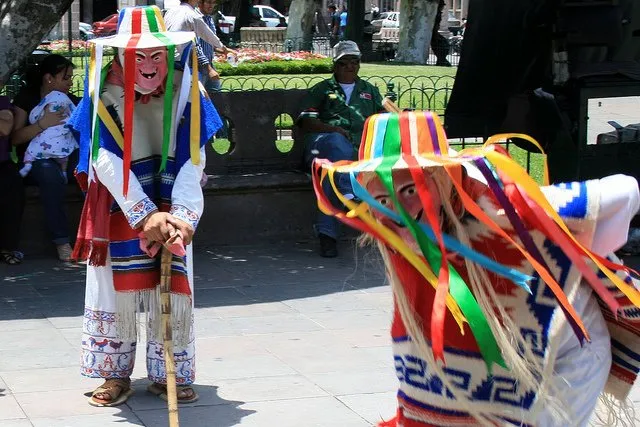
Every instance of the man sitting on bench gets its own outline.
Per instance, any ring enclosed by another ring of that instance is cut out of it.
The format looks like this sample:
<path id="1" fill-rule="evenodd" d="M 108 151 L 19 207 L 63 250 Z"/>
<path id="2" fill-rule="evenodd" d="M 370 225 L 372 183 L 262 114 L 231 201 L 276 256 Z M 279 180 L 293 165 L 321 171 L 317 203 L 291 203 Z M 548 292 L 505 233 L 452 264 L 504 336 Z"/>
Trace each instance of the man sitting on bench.
<path id="1" fill-rule="evenodd" d="M 333 65 L 333 76 L 316 84 L 311 88 L 305 101 L 303 110 L 298 119 L 298 124 L 304 136 L 305 150 L 305 162 L 310 169 L 312 160 L 317 157 L 327 159 L 333 162 L 341 160 L 355 160 L 366 118 L 376 113 L 383 111 L 381 95 L 376 87 L 358 77 L 361 53 L 356 43 L 352 41 L 342 41 L 334 46 Z M 339 233 L 339 224 L 336 218 L 319 212 L 315 228 L 320 244 L 320 254 L 324 257 L 337 257 L 336 243 Z M 349 176 L 339 176 L 336 184 L 342 189 L 350 189 Z M 339 207 L 338 199 L 330 201 Z M 351 194 L 351 191 L 342 191 L 343 194 Z M 331 190 L 326 194 L 334 194 Z"/>

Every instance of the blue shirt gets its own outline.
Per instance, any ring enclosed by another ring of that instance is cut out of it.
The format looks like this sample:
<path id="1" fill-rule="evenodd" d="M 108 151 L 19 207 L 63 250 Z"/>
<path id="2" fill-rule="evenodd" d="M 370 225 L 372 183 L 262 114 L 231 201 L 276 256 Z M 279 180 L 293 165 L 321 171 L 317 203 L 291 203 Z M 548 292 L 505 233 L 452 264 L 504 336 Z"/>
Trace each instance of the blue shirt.
<path id="1" fill-rule="evenodd" d="M 345 11 L 340 14 L 340 26 L 343 27 L 347 25 L 347 12 Z"/>

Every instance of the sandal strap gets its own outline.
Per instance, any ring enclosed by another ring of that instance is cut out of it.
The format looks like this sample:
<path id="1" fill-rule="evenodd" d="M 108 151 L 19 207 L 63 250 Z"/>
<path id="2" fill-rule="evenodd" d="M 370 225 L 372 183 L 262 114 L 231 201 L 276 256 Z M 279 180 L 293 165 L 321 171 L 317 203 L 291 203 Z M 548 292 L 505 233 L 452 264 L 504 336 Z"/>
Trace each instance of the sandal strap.
<path id="1" fill-rule="evenodd" d="M 114 378 L 105 380 L 105 383 L 100 386 L 93 391 L 91 395 L 95 397 L 96 394 L 108 394 L 112 401 L 123 392 L 129 389 L 131 381 L 130 379 L 122 379 Z M 112 392 L 115 392 L 116 387 L 120 389 L 120 392 L 114 395 Z"/>
<path id="2" fill-rule="evenodd" d="M 192 397 L 196 395 L 196 393 L 192 385 L 177 385 L 176 388 L 177 392 L 190 390 L 192 392 L 187 394 Z M 166 393 L 167 388 L 166 384 L 164 384 L 156 383 L 157 386 L 162 388 Z"/>
<path id="3" fill-rule="evenodd" d="M 17 252 L 2 252 L 0 255 L 6 264 L 13 265 L 19 264 L 21 263 L 23 258 L 19 255 L 23 255 L 21 253 Z"/>

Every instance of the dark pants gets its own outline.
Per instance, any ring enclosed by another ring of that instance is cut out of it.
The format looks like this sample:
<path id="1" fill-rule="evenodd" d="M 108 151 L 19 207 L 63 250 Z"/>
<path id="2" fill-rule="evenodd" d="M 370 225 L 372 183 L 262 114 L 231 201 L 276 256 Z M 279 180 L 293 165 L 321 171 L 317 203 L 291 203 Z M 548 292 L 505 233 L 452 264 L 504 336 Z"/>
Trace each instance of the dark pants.
<path id="1" fill-rule="evenodd" d="M 20 228 L 24 207 L 24 191 L 22 178 L 18 173 L 18 167 L 11 161 L 0 162 L 0 199 L 2 202 L 2 207 L 0 210 L 0 250 L 14 251 L 18 250 L 20 234 Z"/>
<path id="2" fill-rule="evenodd" d="M 355 160 L 356 156 L 356 152 L 352 143 L 340 133 L 319 133 L 308 135 L 305 139 L 305 162 L 310 166 L 313 159 L 316 158 L 329 159 L 332 163 L 340 160 Z M 339 222 L 335 217 L 324 214 L 318 210 L 317 219 L 315 226 L 315 231 L 319 234 L 324 234 L 335 239 L 339 236 Z M 336 175 L 336 185 L 342 194 L 349 194 L 353 192 L 349 176 L 345 174 Z M 323 186 L 323 190 L 334 207 L 342 209 L 342 205 L 331 187 L 329 180 L 325 179 Z"/>
<path id="3" fill-rule="evenodd" d="M 441 65 L 449 66 L 451 65 L 447 59 L 447 56 L 450 52 L 450 48 L 448 40 L 443 35 L 439 33 L 442 18 L 442 14 L 445 4 L 444 0 L 440 0 L 439 3 L 436 18 L 434 24 L 431 41 L 431 47 L 437 59 L 436 65 L 443 66 Z"/>
<path id="4" fill-rule="evenodd" d="M 54 244 L 58 245 L 70 243 L 70 236 L 68 222 L 65 205 L 65 196 L 67 189 L 67 176 L 72 178 L 72 172 L 77 165 L 78 151 L 76 150 L 70 157 L 67 171 L 63 171 L 58 162 L 52 159 L 47 159 L 35 160 L 31 171 L 27 177 L 27 183 L 33 183 L 39 187 L 40 198 L 43 206 L 45 218 L 45 223 Z"/>

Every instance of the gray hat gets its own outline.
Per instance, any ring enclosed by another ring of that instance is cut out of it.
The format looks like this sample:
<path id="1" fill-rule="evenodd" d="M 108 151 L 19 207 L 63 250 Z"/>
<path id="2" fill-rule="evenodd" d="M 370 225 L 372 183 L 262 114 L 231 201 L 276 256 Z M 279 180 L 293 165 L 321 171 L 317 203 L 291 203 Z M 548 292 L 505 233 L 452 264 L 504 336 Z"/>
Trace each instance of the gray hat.
<path id="1" fill-rule="evenodd" d="M 333 59 L 334 62 L 345 56 L 355 56 L 360 57 L 361 53 L 358 46 L 355 42 L 350 40 L 345 40 L 347 41 L 342 41 L 336 44 L 333 49 L 334 54 Z"/>

